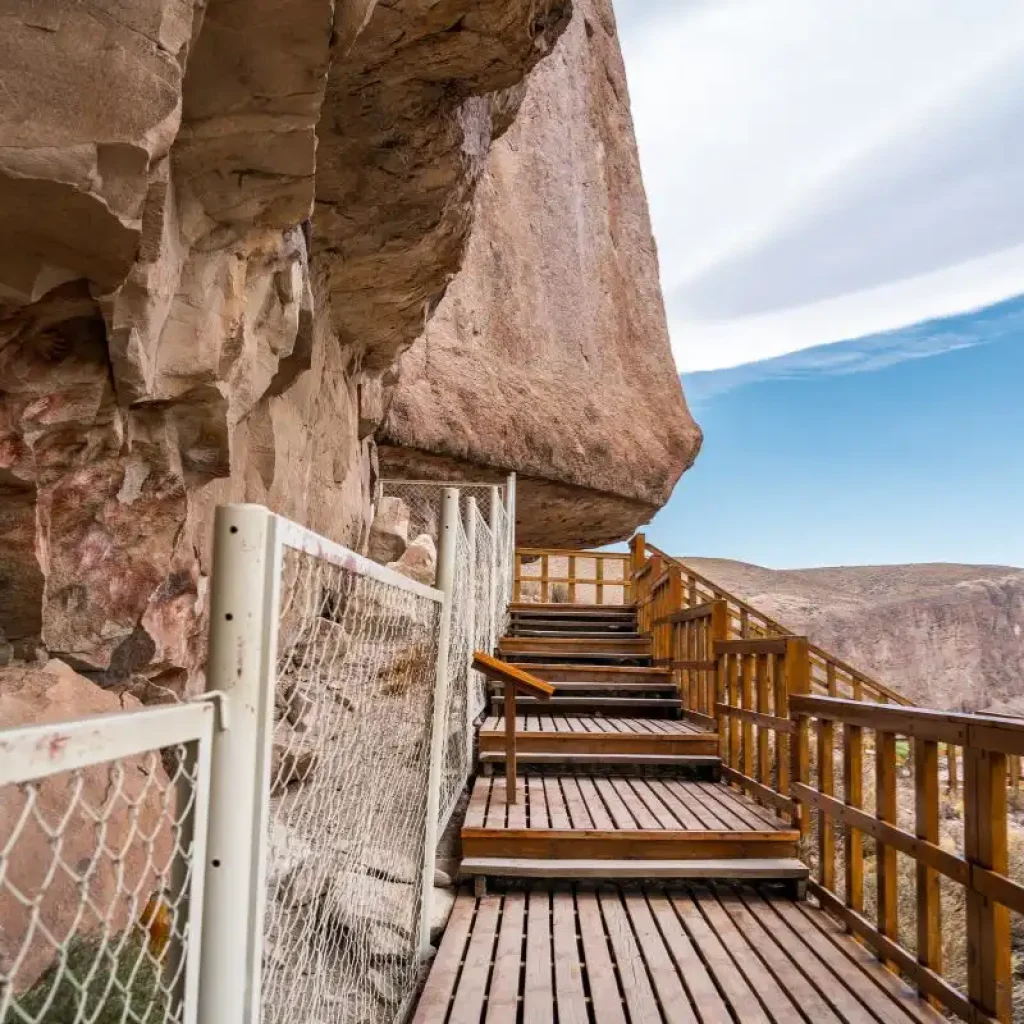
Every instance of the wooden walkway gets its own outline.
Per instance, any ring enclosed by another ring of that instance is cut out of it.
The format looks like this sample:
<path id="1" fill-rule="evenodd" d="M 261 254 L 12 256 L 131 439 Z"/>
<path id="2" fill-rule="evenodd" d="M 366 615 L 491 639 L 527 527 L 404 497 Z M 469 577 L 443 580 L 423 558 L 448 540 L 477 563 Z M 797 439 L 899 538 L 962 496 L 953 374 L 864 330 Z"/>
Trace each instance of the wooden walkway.
<path id="1" fill-rule="evenodd" d="M 462 832 L 462 878 L 476 878 L 475 891 L 460 894 L 414 1018 L 418 1024 L 549 1024 L 690 1022 L 934 1024 L 943 1019 L 822 912 L 800 899 L 809 872 L 798 858 L 799 833 L 788 814 L 764 806 L 719 779 L 719 736 L 706 728 L 707 717 L 686 718 L 666 669 L 653 663 L 649 639 L 632 638 L 636 620 L 629 608 L 513 606 L 511 634 L 499 645 L 499 655 L 552 684 L 568 706 L 528 704 L 516 718 L 517 801 L 510 803 L 504 768 L 506 736 L 502 713 L 486 717 L 478 735 L 482 773 L 474 780 Z"/>
<path id="2" fill-rule="evenodd" d="M 414 1024 L 585 1024 L 656 1024 L 770 1024 L 939 1024 L 943 1019 L 822 911 L 746 886 L 689 884 L 667 888 L 537 888 L 475 898 L 467 893 L 459 896 L 414 1019 Z"/>

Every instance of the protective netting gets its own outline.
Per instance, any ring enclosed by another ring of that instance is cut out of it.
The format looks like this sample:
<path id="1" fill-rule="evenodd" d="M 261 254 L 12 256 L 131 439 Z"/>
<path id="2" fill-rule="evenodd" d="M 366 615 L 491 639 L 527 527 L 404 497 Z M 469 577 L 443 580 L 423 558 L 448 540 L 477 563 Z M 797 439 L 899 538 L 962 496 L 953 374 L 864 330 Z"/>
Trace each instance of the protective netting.
<path id="1" fill-rule="evenodd" d="M 422 866 L 424 858 L 432 712 L 440 605 L 426 597 L 292 549 L 284 553 L 275 711 L 263 980 L 263 1022 L 297 1024 L 394 1021 L 415 990 L 418 972 Z"/>
<path id="2" fill-rule="evenodd" d="M 471 623 L 473 610 L 472 554 L 466 533 L 461 522 L 457 522 L 455 530 L 455 568 L 452 595 L 445 722 L 442 751 L 442 770 L 439 803 L 439 833 L 443 831 L 452 813 L 471 771 L 472 736 L 468 706 L 470 677 L 477 674 L 470 671 L 473 646 Z"/>
<path id="3" fill-rule="evenodd" d="M 494 538 L 496 553 L 497 572 L 495 582 L 495 615 L 496 619 L 494 632 L 496 639 L 507 631 L 508 619 L 508 607 L 512 598 L 512 585 L 514 572 L 512 542 L 512 536 L 507 508 L 503 503 L 498 503 L 497 528 Z"/>
<path id="4" fill-rule="evenodd" d="M 188 905 L 193 860 L 192 817 L 198 778 L 192 744 L 180 744 L 0 787 L 0 1018 L 3 1024 L 75 1024 L 174 1023 L 184 1020 L 184 985 L 190 937 Z M 141 728 L 141 715 L 124 715 L 131 728 Z"/>
<path id="5" fill-rule="evenodd" d="M 460 513 L 464 523 L 467 518 L 470 499 L 474 498 L 485 517 L 489 515 L 493 493 L 496 488 L 501 504 L 505 488 L 499 485 L 458 482 L 436 482 L 385 480 L 381 482 L 382 496 L 399 497 L 409 509 L 409 536 L 410 540 L 421 534 L 428 534 L 436 543 L 439 538 L 442 506 L 446 487 L 456 487 L 460 494 Z"/>
<path id="6" fill-rule="evenodd" d="M 494 629 L 495 623 L 497 594 L 492 588 L 492 571 L 498 576 L 498 566 L 492 561 L 495 555 L 494 540 L 491 531 L 478 510 L 474 510 L 475 518 L 474 584 L 475 590 L 474 649 L 492 653 L 496 639 Z M 485 681 L 479 673 L 473 672 L 470 682 L 470 698 L 471 716 L 474 720 L 485 710 L 487 694 Z"/>

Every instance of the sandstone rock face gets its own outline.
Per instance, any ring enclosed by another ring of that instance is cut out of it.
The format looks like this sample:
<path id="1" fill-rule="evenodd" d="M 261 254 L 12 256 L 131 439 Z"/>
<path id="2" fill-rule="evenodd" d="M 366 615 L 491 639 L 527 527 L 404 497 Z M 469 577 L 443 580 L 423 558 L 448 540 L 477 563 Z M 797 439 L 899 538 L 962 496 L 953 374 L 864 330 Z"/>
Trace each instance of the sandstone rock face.
<path id="1" fill-rule="evenodd" d="M 37 785 L 33 810 L 25 817 L 5 866 L 5 886 L 0 889 L 0 971 L 9 976 L 16 958 L 23 956 L 14 979 L 16 990 L 28 989 L 57 956 L 47 932 L 61 942 L 73 936 L 93 938 L 108 925 L 113 936 L 138 922 L 150 895 L 170 879 L 173 840 L 171 822 L 174 797 L 158 752 L 49 777 Z M 57 721 L 139 707 L 130 696 L 120 700 L 54 659 L 42 669 L 12 668 L 0 669 L 0 728 Z M 0 820 L 11 825 L 21 820 L 28 794 L 17 786 L 0 789 Z M 13 896 L 8 886 L 15 886 L 27 902 L 44 892 L 39 907 L 42 929 L 30 926 L 30 908 Z M 89 892 L 89 902 L 81 918 L 77 919 L 83 883 Z M 58 832 L 64 837 L 58 848 L 50 841 L 50 832 Z M 125 850 L 123 858 L 115 859 L 112 851 Z M 52 871 L 59 848 L 60 865 Z M 152 849 L 147 849 L 147 837 L 153 837 Z"/>
<path id="2" fill-rule="evenodd" d="M 941 709 L 1024 714 L 1024 571 L 1008 567 L 942 564 L 829 568 L 781 571 L 720 559 L 685 559 L 694 568 L 795 631 L 807 633 L 813 641 L 915 701 Z"/>
<path id="3" fill-rule="evenodd" d="M 409 511 L 404 501 L 397 497 L 385 496 L 378 501 L 376 513 L 370 528 L 368 553 L 371 558 L 384 564 L 399 559 L 405 553 L 409 539 Z"/>
<path id="4" fill-rule="evenodd" d="M 385 475 L 446 477 L 479 474 L 479 466 L 519 473 L 519 540 L 526 544 L 593 545 L 625 537 L 664 503 L 679 476 L 695 456 L 701 437 L 686 408 L 670 352 L 655 252 L 633 134 L 624 70 L 617 42 L 611 0 L 576 0 L 573 20 L 552 55 L 531 74 L 517 119 L 491 150 L 476 201 L 476 222 L 463 267 L 415 345 L 401 358 L 399 379 L 381 435 Z"/>
<path id="5" fill-rule="evenodd" d="M 421 534 L 413 540 L 399 559 L 392 563 L 388 567 L 419 582 L 429 586 L 434 586 L 437 569 L 437 551 L 433 538 L 427 534 Z"/>
<path id="6" fill-rule="evenodd" d="M 551 50 L 570 18 L 570 0 L 113 0 L 84 5 L 55 0 L 12 0 L 0 9 L 0 475 L 0 626 L 21 658 L 41 643 L 105 685 L 144 675 L 162 692 L 186 693 L 202 686 L 212 508 L 224 500 L 261 502 L 349 546 L 364 546 L 379 462 L 372 433 L 384 415 L 394 356 L 416 338 L 461 262 L 473 217 L 473 197 L 491 142 L 515 117 L 523 79 Z"/>

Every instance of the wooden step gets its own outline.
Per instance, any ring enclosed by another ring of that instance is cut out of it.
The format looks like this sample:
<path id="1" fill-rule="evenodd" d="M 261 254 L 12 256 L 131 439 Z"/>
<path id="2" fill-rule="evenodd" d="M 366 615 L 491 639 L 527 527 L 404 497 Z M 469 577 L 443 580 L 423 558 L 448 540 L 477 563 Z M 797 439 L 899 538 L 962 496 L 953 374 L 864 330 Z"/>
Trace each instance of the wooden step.
<path id="1" fill-rule="evenodd" d="M 592 695 L 572 696 L 557 694 L 542 701 L 532 697 L 519 697 L 516 704 L 521 713 L 563 713 L 576 714 L 599 713 L 606 715 L 644 715 L 662 717 L 668 715 L 678 715 L 682 705 L 678 699 L 670 697 L 625 697 Z M 493 696 L 491 705 L 493 714 L 499 714 L 503 709 L 503 697 Z"/>
<path id="2" fill-rule="evenodd" d="M 697 754 L 718 755 L 718 736 L 681 720 L 657 719 L 643 720 L 627 718 L 608 719 L 569 715 L 543 715 L 532 714 L 523 716 L 517 721 L 516 740 L 517 753 L 658 754 Z M 481 753 L 504 751 L 506 741 L 504 717 L 493 715 L 484 720 L 479 733 L 479 749 Z"/>
<path id="3" fill-rule="evenodd" d="M 606 682 L 583 680 L 585 681 L 554 681 L 559 699 L 564 695 L 590 695 L 598 698 L 649 694 L 653 696 L 662 695 L 662 699 L 666 697 L 674 698 L 677 691 L 673 681 L 623 682 Z M 503 694 L 503 686 L 495 685 L 493 693 Z"/>
<path id="4" fill-rule="evenodd" d="M 562 603 L 516 602 L 509 605 L 509 614 L 538 614 L 585 618 L 594 618 L 624 616 L 628 615 L 635 616 L 636 610 L 634 605 L 591 605 Z"/>
<path id="5" fill-rule="evenodd" d="M 648 637 L 621 638 L 604 636 L 578 638 L 574 636 L 540 637 L 515 637 L 505 635 L 499 641 L 499 648 L 503 653 L 510 654 L 516 653 L 554 656 L 565 655 L 623 654 L 635 656 L 649 656 L 652 649 L 652 640 Z"/>
<path id="6" fill-rule="evenodd" d="M 770 859 L 763 858 L 704 860 L 591 860 L 469 857 L 462 860 L 459 871 L 462 876 L 484 876 L 494 878 L 566 879 L 580 880 L 597 879 L 697 879 L 720 880 L 806 880 L 809 875 L 809 868 L 799 860 L 786 858 Z"/>
<path id="7" fill-rule="evenodd" d="M 558 684 L 569 682 L 612 684 L 635 683 L 666 685 L 673 686 L 670 672 L 662 668 L 644 666 L 584 665 L 562 662 L 531 662 L 530 671 L 546 681 Z"/>
<path id="8" fill-rule="evenodd" d="M 519 801 L 507 804 L 505 777 L 478 777 L 472 791 L 461 836 L 464 858 L 482 858 L 584 860 L 645 860 L 796 859 L 800 832 L 723 783 L 607 776 L 526 776 L 518 779 Z"/>
<path id="9" fill-rule="evenodd" d="M 505 661 L 531 666 L 549 659 L 555 652 L 561 659 L 572 658 L 576 664 L 584 667 L 591 664 L 596 664 L 648 667 L 651 659 L 649 653 L 637 652 L 619 652 L 603 650 L 594 650 L 574 652 L 568 651 L 554 652 L 550 650 L 536 651 L 510 651 L 499 647 L 497 656 Z"/>
<path id="10" fill-rule="evenodd" d="M 689 771 L 700 770 L 706 775 L 715 776 L 721 764 L 719 755 L 703 754 L 616 754 L 577 752 L 546 753 L 542 752 L 521 753 L 517 749 L 517 763 L 521 766 L 562 766 L 574 768 L 592 767 L 633 769 L 648 768 L 662 768 Z M 478 761 L 489 770 L 504 766 L 505 755 L 504 750 L 479 753 Z"/>
<path id="11" fill-rule="evenodd" d="M 539 637 L 543 639 L 590 640 L 644 640 L 649 639 L 642 634 L 634 632 L 621 632 L 605 630 L 557 630 L 526 628 L 516 626 L 510 636 L 517 639 L 521 637 Z"/>

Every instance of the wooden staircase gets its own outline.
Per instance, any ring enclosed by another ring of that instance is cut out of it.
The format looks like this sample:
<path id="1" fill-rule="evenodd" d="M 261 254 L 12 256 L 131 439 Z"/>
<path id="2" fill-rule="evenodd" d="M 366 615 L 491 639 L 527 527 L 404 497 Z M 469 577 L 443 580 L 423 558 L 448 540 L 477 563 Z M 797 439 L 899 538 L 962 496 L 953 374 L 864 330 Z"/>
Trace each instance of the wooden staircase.
<path id="1" fill-rule="evenodd" d="M 474 784 L 462 834 L 464 874 L 479 878 L 542 877 L 689 878 L 736 877 L 802 881 L 808 870 L 796 859 L 798 831 L 775 815 L 719 781 L 719 735 L 684 715 L 670 670 L 652 664 L 652 640 L 638 633 L 634 607 L 534 605 L 512 605 L 509 630 L 499 643 L 497 656 L 554 685 L 554 696 L 517 698 L 515 741 L 517 763 L 522 767 L 522 799 L 509 803 L 504 775 L 508 736 L 504 714 L 504 686 L 493 683 L 491 714 L 483 721 L 478 738 L 481 773 Z"/>
<path id="2" fill-rule="evenodd" d="M 685 1022 L 937 1024 L 952 1017 L 974 1024 L 1007 1024 L 1024 1010 L 1015 994 L 1009 911 L 1024 916 L 1024 883 L 1010 874 L 1007 783 L 1020 794 L 1024 725 L 1019 719 L 928 711 L 789 630 L 651 545 L 638 534 L 628 555 L 531 549 L 517 551 L 514 594 L 567 586 L 571 604 L 514 602 L 498 650 L 511 691 L 494 682 L 479 736 L 479 764 L 462 830 L 462 877 L 476 881 L 459 895 L 412 1024 L 615 1024 Z M 966 926 L 966 983 L 951 981 L 944 960 L 945 931 Z M 899 855 L 916 867 L 911 921 L 897 886 Z M 941 816 L 950 811 L 963 821 L 961 849 L 942 846 Z M 966 914 L 947 922 L 939 879 L 965 900 Z M 875 861 L 875 907 L 865 907 L 867 835 Z M 810 878 L 801 837 L 815 842 L 815 878 Z M 912 822 L 896 799 L 900 787 L 911 787 Z"/>

